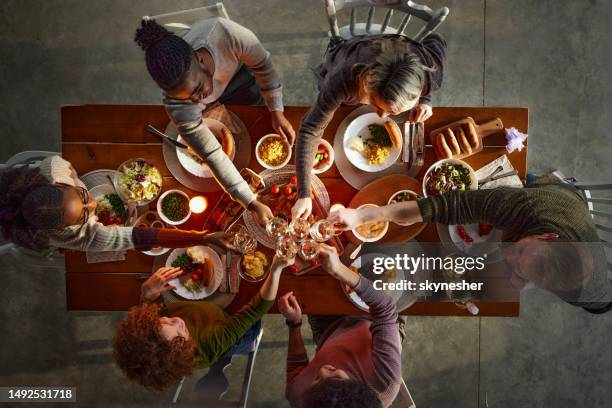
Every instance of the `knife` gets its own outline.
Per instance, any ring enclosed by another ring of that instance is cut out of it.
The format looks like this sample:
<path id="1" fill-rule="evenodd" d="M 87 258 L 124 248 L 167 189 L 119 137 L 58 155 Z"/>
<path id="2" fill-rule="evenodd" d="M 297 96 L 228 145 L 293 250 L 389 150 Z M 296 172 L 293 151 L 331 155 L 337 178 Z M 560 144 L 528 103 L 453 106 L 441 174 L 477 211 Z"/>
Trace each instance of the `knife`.
<path id="1" fill-rule="evenodd" d="M 182 143 L 175 140 L 170 137 L 149 124 L 144 128 L 151 133 L 161 137 L 173 145 L 180 148 L 187 149 L 188 149 L 188 146 Z"/>
<path id="2" fill-rule="evenodd" d="M 425 143 L 424 138 L 424 123 L 419 121 L 416 125 L 416 131 L 414 140 L 413 145 L 416 146 L 415 153 L 415 157 L 414 159 L 417 166 L 424 166 L 424 147 Z"/>
<path id="3" fill-rule="evenodd" d="M 226 271 L 226 276 L 228 289 L 228 293 L 232 293 L 231 278 L 232 255 L 232 254 L 230 250 L 226 251 L 226 260 L 225 258 L 226 263 L 225 267 Z"/>

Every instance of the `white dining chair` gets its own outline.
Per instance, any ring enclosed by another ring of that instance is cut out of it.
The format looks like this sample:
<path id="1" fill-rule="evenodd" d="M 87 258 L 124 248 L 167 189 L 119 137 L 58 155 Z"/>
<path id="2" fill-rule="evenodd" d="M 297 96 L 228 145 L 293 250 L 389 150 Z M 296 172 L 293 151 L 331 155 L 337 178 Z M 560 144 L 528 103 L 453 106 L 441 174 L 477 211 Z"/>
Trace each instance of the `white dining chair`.
<path id="1" fill-rule="evenodd" d="M 223 357 L 211 365 L 207 373 L 197 381 L 195 388 L 195 400 L 199 406 L 207 406 L 222 407 L 227 406 L 245 408 L 247 407 L 248 399 L 255 360 L 261 341 L 263 334 L 263 327 L 252 344 L 250 350 L 246 352 L 247 356 L 247 361 L 239 401 L 226 401 L 221 399 L 226 395 L 229 388 L 229 381 L 225 375 L 224 371 L 231 365 L 234 356 L 228 357 Z M 177 387 L 172 399 L 172 404 L 178 404 L 178 399 L 184 384 L 185 378 L 183 378 Z"/>
<path id="2" fill-rule="evenodd" d="M 324 0 L 325 8 L 330 29 L 330 36 L 332 43 L 358 35 L 377 34 L 397 34 L 404 35 L 407 26 L 413 16 L 423 21 L 425 25 L 413 36 L 409 36 L 412 40 L 420 42 L 432 32 L 438 28 L 446 18 L 450 11 L 448 7 L 442 7 L 434 11 L 428 7 L 409 0 Z M 350 24 L 340 27 L 338 25 L 337 13 L 345 9 L 350 10 Z M 389 25 L 395 10 L 404 14 L 398 27 L 393 27 Z M 367 14 L 364 22 L 357 22 L 357 10 L 361 8 L 367 8 Z M 376 8 L 386 10 L 381 23 L 374 23 Z"/>
<path id="3" fill-rule="evenodd" d="M 404 379 L 402 381 L 398 395 L 390 407 L 391 408 L 416 408 L 416 405 L 406 385 Z"/>
<path id="4" fill-rule="evenodd" d="M 161 14 L 151 16 L 147 15 L 142 17 L 143 20 L 154 20 L 172 31 L 183 32 L 190 29 L 193 23 L 206 18 L 221 17 L 229 20 L 229 16 L 222 2 L 218 2 L 211 5 Z"/>

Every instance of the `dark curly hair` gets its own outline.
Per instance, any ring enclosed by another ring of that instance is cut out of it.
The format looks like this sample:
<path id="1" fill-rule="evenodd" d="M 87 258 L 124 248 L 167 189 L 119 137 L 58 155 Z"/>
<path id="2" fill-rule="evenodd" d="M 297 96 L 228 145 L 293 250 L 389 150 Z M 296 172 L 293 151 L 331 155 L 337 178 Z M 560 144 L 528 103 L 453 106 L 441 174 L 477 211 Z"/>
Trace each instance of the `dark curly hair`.
<path id="1" fill-rule="evenodd" d="M 149 73 L 156 83 L 164 90 L 170 90 L 174 88 L 184 81 L 190 68 L 193 55 L 193 51 L 190 45 L 184 40 L 178 36 L 172 33 L 159 24 L 152 20 L 141 20 L 141 27 L 136 30 L 135 37 L 135 41 L 145 52 L 146 65 Z"/>
<path id="2" fill-rule="evenodd" d="M 346 380 L 333 378 L 324 380 L 313 386 L 303 394 L 303 399 L 300 406 L 302 408 L 380 408 L 382 405 L 376 394 L 368 385 L 355 380 Z"/>
<path id="3" fill-rule="evenodd" d="M 114 351 L 114 360 L 125 373 L 128 378 L 146 387 L 162 390 L 176 384 L 185 376 L 191 375 L 196 364 L 195 347 L 194 340 L 177 337 L 170 341 L 165 340 L 160 333 L 160 325 L 159 306 L 151 303 L 144 303 L 131 309 L 127 317 L 119 323 L 113 345 Z"/>
<path id="4" fill-rule="evenodd" d="M 41 174 L 38 168 L 21 167 L 8 170 L 3 173 L 0 179 L 0 227 L 5 238 L 9 239 L 18 245 L 38 251 L 47 249 L 49 245 L 48 232 L 62 227 L 63 223 L 62 207 L 64 196 L 64 192 L 62 188 L 54 185 L 45 177 Z"/>

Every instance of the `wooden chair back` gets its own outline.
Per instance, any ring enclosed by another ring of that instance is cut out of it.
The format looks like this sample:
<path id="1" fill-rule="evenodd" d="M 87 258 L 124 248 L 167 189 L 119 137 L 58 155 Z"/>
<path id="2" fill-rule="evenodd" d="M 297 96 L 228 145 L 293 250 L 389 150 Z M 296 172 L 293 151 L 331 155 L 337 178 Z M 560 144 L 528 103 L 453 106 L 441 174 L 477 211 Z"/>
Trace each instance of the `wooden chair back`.
<path id="1" fill-rule="evenodd" d="M 218 2 L 211 5 L 161 14 L 152 16 L 143 16 L 142 20 L 154 20 L 168 29 L 172 31 L 182 32 L 190 29 L 192 24 L 205 18 L 218 17 L 229 19 L 229 16 L 222 2 Z"/>

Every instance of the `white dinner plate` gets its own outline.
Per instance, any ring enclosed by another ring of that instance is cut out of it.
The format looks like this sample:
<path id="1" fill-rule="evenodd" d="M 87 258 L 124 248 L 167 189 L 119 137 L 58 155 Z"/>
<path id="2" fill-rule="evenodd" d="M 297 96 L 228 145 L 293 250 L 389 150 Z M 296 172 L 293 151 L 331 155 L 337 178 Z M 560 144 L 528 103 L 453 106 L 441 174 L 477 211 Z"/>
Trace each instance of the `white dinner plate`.
<path id="1" fill-rule="evenodd" d="M 190 274 L 176 278 L 168 282 L 171 285 L 175 286 L 174 292 L 183 298 L 193 300 L 197 300 L 206 298 L 212 295 L 219 287 L 223 277 L 224 269 L 220 258 L 216 252 L 209 247 L 203 246 L 199 246 L 212 261 L 213 269 L 213 275 L 211 280 L 211 284 L 207 287 L 203 287 L 199 292 L 191 292 L 184 286 L 182 282 L 190 279 Z M 186 248 L 177 248 L 170 253 L 166 261 L 166 267 L 171 267 L 172 262 L 180 255 L 186 253 Z"/>
<path id="2" fill-rule="evenodd" d="M 190 155 L 186 149 L 176 147 L 177 156 L 180 163 L 188 172 L 198 177 L 207 178 L 211 178 L 213 177 L 212 173 L 207 165 L 199 162 Z M 211 118 L 204 118 L 203 120 L 204 124 L 208 127 L 215 136 L 221 135 L 221 128 L 228 128 L 219 121 Z M 229 157 L 232 162 L 234 160 L 236 148 L 234 147 Z M 177 135 L 177 141 L 187 144 L 183 138 L 179 135 Z M 235 139 L 231 136 L 234 140 L 232 144 L 235 146 Z M 221 137 L 217 138 L 221 140 Z"/>
<path id="3" fill-rule="evenodd" d="M 369 164 L 363 153 L 355 150 L 350 147 L 350 140 L 354 137 L 360 137 L 364 141 L 370 138 L 371 133 L 368 128 L 369 125 L 374 124 L 384 125 L 385 122 L 390 122 L 397 127 L 397 124 L 392 120 L 388 118 L 382 118 L 375 113 L 366 113 L 355 118 L 348 126 L 344 134 L 343 145 L 345 155 L 352 164 L 359 169 L 366 172 L 378 172 L 386 169 L 393 165 L 398 160 L 403 146 L 393 147 L 389 147 L 389 154 L 383 163 L 375 165 Z"/>

